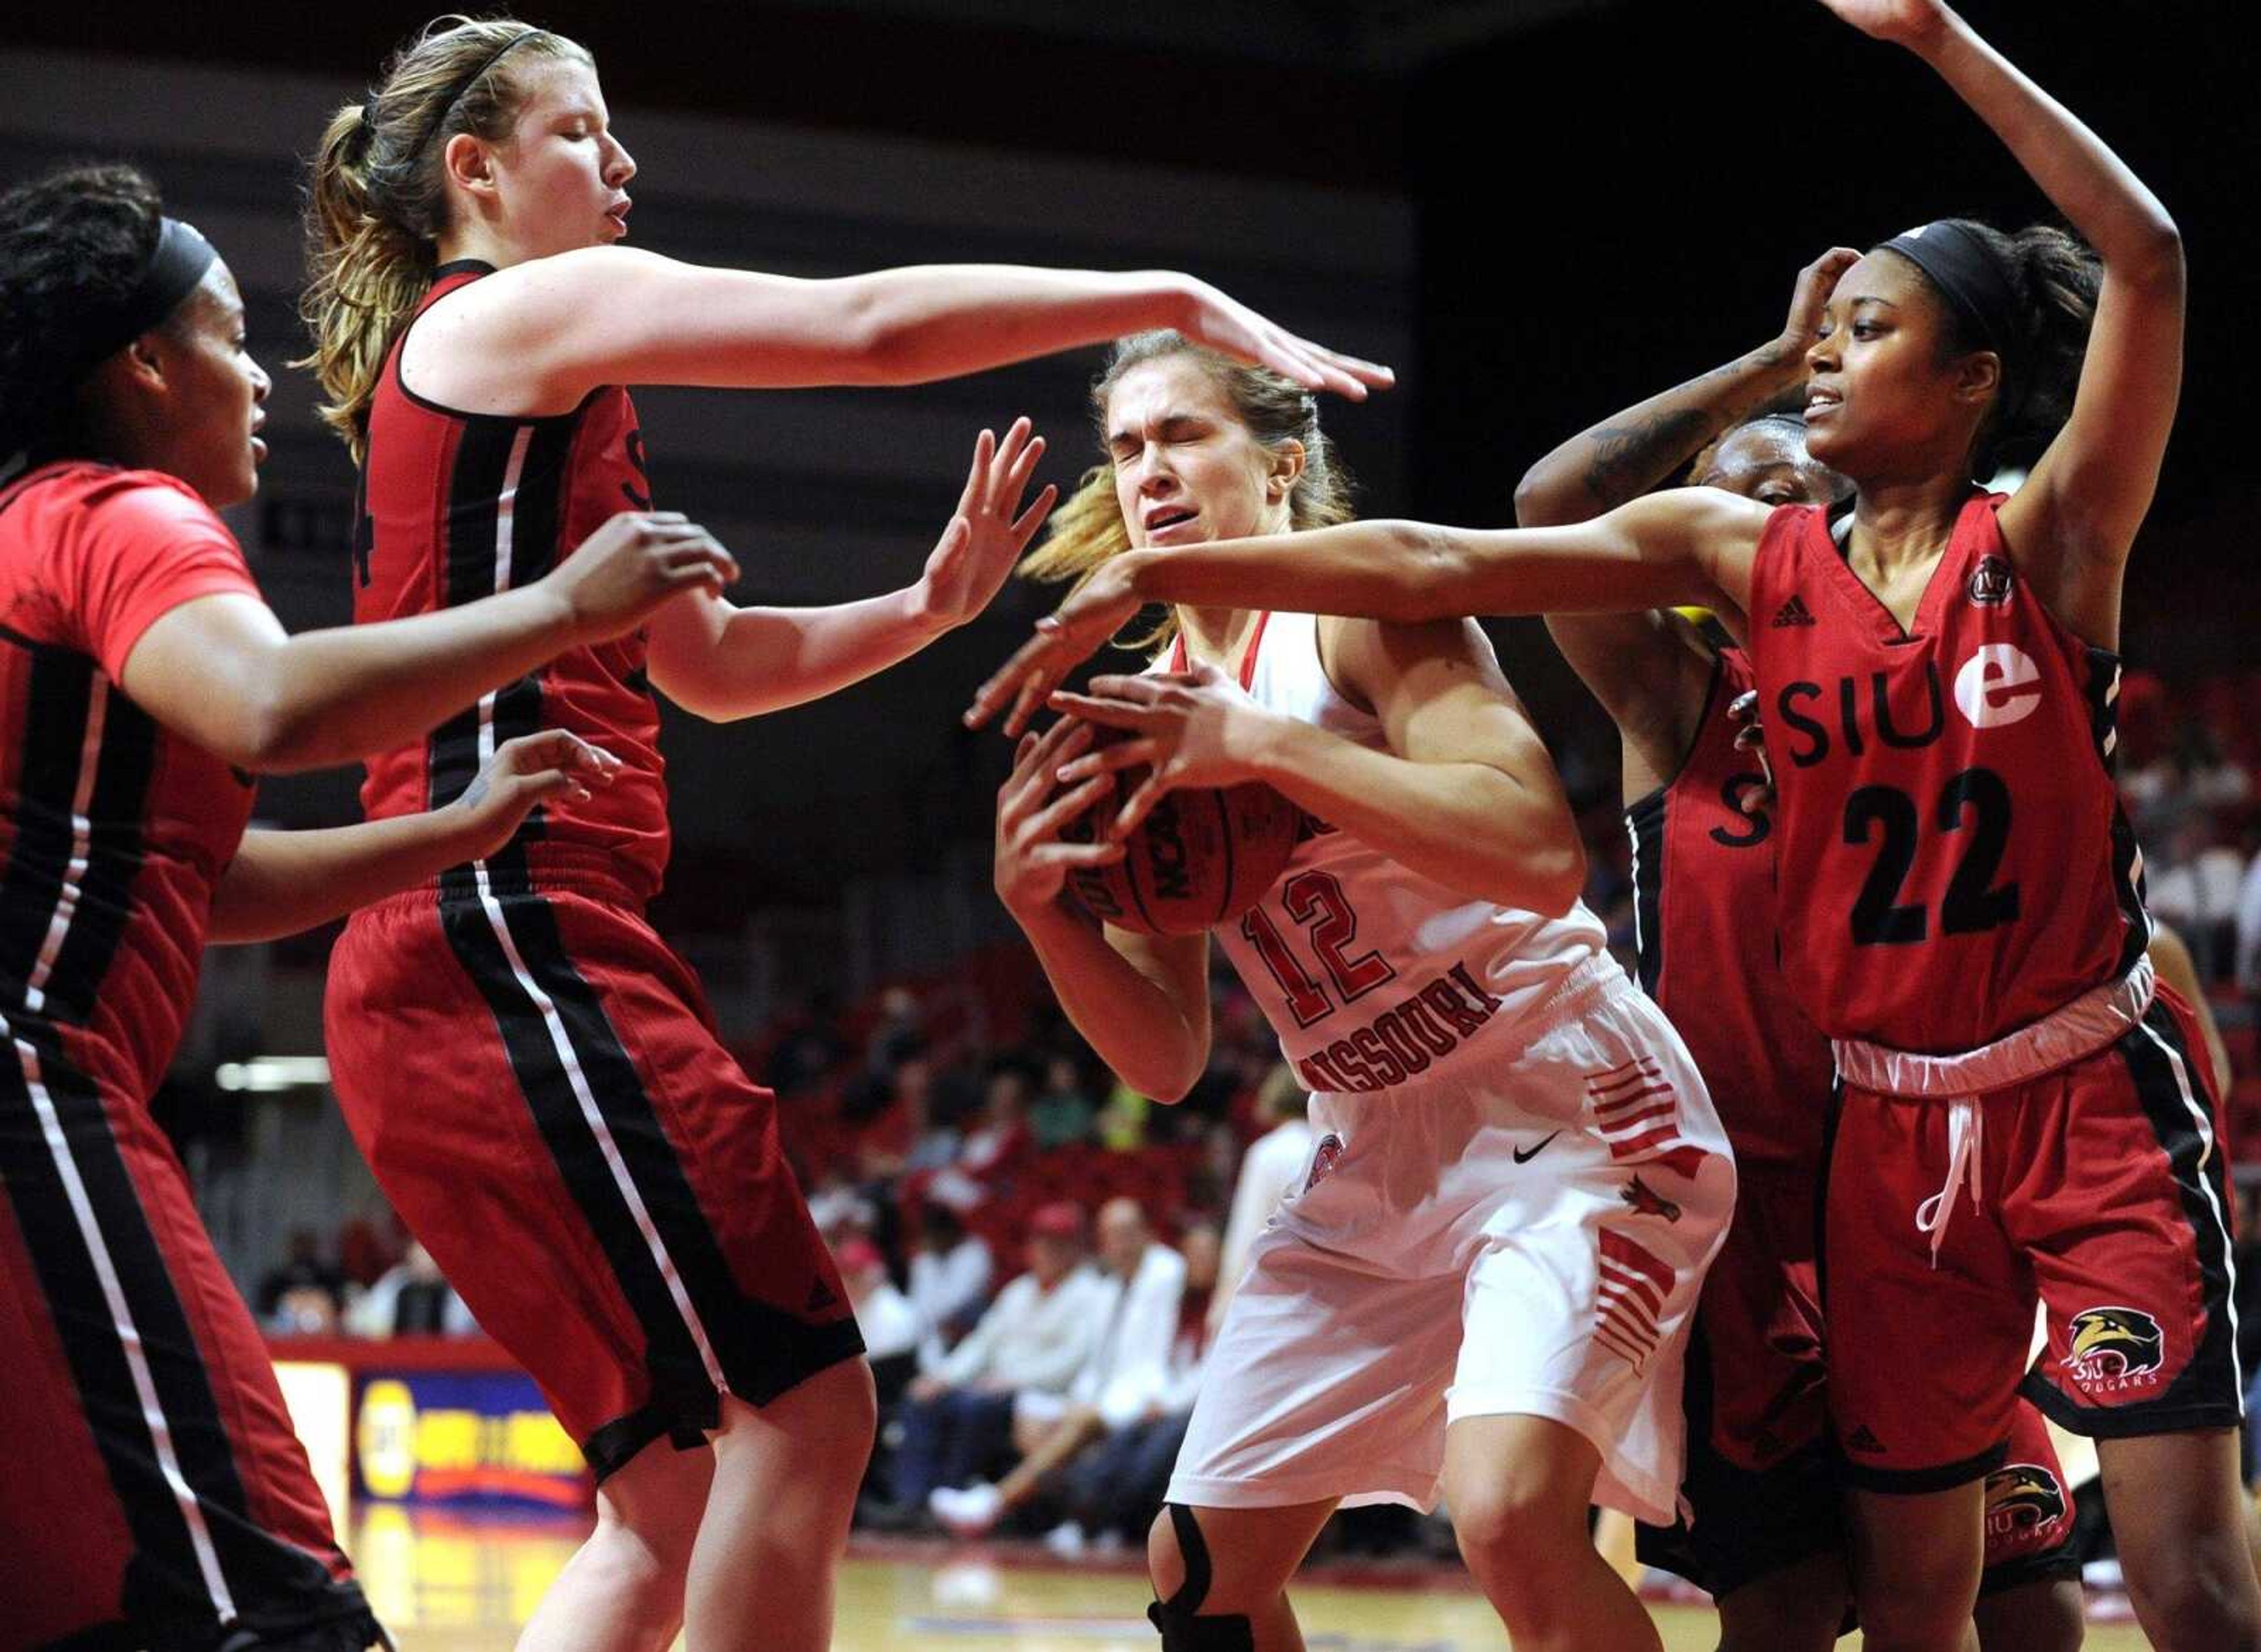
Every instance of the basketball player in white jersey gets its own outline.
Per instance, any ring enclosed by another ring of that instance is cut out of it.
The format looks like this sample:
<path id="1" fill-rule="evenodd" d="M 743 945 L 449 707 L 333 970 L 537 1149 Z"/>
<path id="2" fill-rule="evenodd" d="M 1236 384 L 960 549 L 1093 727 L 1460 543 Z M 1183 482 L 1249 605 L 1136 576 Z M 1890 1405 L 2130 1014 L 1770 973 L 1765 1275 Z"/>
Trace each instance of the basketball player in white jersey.
<path id="1" fill-rule="evenodd" d="M 1129 1083 L 1163 1101 L 1182 1097 L 1203 1069 L 1209 1047 L 1208 938 L 1138 936 L 1087 917 L 1065 887 L 1070 872 L 1119 856 L 1121 841 L 1063 842 L 1062 831 L 1136 763 L 1153 771 L 1116 821 L 1123 830 L 1167 788 L 1268 781 L 1306 816 L 1294 858 L 1258 906 L 1215 932 L 1312 1092 L 1313 1155 L 1258 1244 L 1221 1332 L 1149 1552 L 1165 1652 L 1268 1652 L 1303 1645 L 1284 1585 L 1332 1509 L 1355 1502 L 1449 1503 L 1464 1555 L 1519 1650 L 1658 1648 L 1654 1626 L 1587 1539 L 1590 1501 L 1669 1520 L 1682 1462 L 1679 1384 L 1687 1320 L 1733 1199 L 1730 1150 L 1681 1040 L 1604 951 L 1602 929 L 1578 901 L 1584 857 L 1546 751 L 1472 621 L 1414 626 L 1234 611 L 1181 611 L 1148 642 L 1167 644 L 1146 674 L 1098 679 L 1049 733 L 1024 740 L 1000 800 L 995 881 L 1079 1030 Z M 1116 552 L 1317 526 L 1348 515 L 1346 491 L 1306 391 L 1162 332 L 1122 341 L 1094 395 L 1111 463 L 1095 470 L 1025 567 L 1041 578 L 1084 573 Z M 1092 723 L 1129 730 L 1130 738 L 1096 749 Z"/>

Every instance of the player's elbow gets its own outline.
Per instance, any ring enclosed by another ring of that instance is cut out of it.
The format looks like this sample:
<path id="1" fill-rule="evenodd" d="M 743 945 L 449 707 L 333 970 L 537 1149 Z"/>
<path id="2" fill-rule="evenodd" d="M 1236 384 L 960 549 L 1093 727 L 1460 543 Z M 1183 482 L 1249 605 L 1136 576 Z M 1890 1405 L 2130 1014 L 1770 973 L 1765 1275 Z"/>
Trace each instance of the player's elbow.
<path id="1" fill-rule="evenodd" d="M 1368 606 L 1375 617 L 1399 623 L 1418 623 L 1461 616 L 1466 610 L 1461 599 L 1474 569 L 1471 553 L 1461 536 L 1433 524 L 1398 521 L 1385 525 L 1394 553 L 1378 568 L 1377 576 L 1384 582 Z"/>
<path id="2" fill-rule="evenodd" d="M 245 697 L 227 720 L 225 734 L 212 746 L 213 753 L 237 768 L 254 774 L 289 773 L 327 765 L 358 753 L 336 753 L 327 750 L 326 721 L 279 686 L 272 684 Z"/>
<path id="3" fill-rule="evenodd" d="M 1525 473 L 1517 485 L 1513 498 L 1516 525 L 1519 528 L 1557 526 L 1571 520 L 1559 506 L 1558 490 L 1543 473 L 1543 466 L 1535 466 Z"/>
<path id="4" fill-rule="evenodd" d="M 2186 284 L 2185 249 L 2179 229 L 2163 207 L 2155 205 L 2138 231 L 2129 237 L 2126 248 L 2107 259 L 2107 276 L 2146 292 L 2180 295 Z"/>
<path id="5" fill-rule="evenodd" d="M 1518 869 L 1518 898 L 1516 903 L 1545 917 L 1560 918 L 1568 916 L 1583 895 L 1588 868 L 1583 847 L 1573 832 L 1560 835 L 1522 858 Z"/>

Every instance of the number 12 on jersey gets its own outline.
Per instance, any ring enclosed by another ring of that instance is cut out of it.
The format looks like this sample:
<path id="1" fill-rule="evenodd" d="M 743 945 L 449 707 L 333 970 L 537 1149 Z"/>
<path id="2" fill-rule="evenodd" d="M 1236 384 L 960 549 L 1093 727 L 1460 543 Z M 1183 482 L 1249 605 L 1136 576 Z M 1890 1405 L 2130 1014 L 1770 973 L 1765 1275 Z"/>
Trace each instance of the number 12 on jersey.
<path id="1" fill-rule="evenodd" d="M 1337 876 L 1324 871 L 1305 871 L 1288 880 L 1280 892 L 1281 908 L 1304 931 L 1308 947 L 1328 977 L 1324 983 L 1306 968 L 1261 903 L 1240 919 L 1241 934 L 1256 950 L 1280 988 L 1299 1027 L 1307 1027 L 1395 978 L 1396 971 L 1378 952 L 1370 949 L 1353 958 L 1346 952 L 1357 936 L 1358 920 Z"/>

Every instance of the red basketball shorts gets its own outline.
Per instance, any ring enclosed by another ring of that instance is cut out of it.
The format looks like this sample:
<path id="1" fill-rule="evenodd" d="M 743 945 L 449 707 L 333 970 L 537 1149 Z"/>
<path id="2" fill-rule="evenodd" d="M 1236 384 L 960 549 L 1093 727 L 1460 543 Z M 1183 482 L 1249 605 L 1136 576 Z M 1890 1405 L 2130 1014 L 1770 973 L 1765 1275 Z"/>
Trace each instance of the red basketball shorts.
<path id="1" fill-rule="evenodd" d="M 323 1499 L 293 1431 L 266 1348 L 197 1217 L 183 1168 L 144 1104 L 125 1084 L 97 1081 L 54 1029 L 11 1016 L 0 1059 L 0 1401 L 9 1434 L 6 1496 L 0 1508 L 0 1649 L 69 1642 L 88 1648 L 207 1648 L 242 1628 L 266 1648 L 359 1648 L 377 1639 L 377 1628 L 335 1542 Z"/>
<path id="2" fill-rule="evenodd" d="M 600 1479 L 662 1433 L 686 1449 L 718 1424 L 723 1392 L 760 1405 L 863 1347 L 846 1294 L 779 1147 L 773 1095 L 752 1083 L 717 1038 L 694 976 L 645 923 L 633 898 L 595 866 L 450 873 L 440 890 L 403 895 L 355 916 L 333 955 L 325 1019 L 334 1079 L 348 1124 L 383 1189 L 487 1332 L 528 1368 Z"/>
<path id="3" fill-rule="evenodd" d="M 2230 1313 L 2232 1203 L 2203 1044 L 2187 1009 L 2138 967 L 2086 1053 L 2041 1074 L 1992 1085 L 2024 1032 L 1971 1058 L 1941 1058 L 1931 1065 L 1956 1083 L 1975 1079 L 1973 1103 L 1885 1093 L 1839 1052 L 1844 1082 L 1828 1167 L 1825 1243 L 1830 1403 L 1855 1483 L 1883 1490 L 1930 1490 L 1977 1478 L 2002 1463 L 2020 1386 L 2061 1427 L 2102 1439 L 2236 1426 L 2242 1412 Z M 2027 1376 L 2035 1298 L 2046 1307 L 2047 1349 Z M 1900 1057 L 1910 1088 L 1927 1059 Z"/>
<path id="4" fill-rule="evenodd" d="M 1741 1165 L 1736 1209 L 1726 1243 L 1705 1278 L 1689 1355 L 1685 1389 L 1689 1447 L 1683 1495 L 1691 1519 L 1669 1529 L 1642 1525 L 1637 1539 L 1641 1560 L 1682 1575 L 1719 1599 L 1816 1555 L 1841 1553 L 1846 1548 L 1844 1465 L 1828 1434 L 1827 1347 L 1816 1251 L 1819 1166 Z M 1990 1479 L 1983 1594 L 2078 1573 L 2071 1546 L 2072 1499 L 2039 1411 L 2021 1400 L 2016 1409 L 2006 1462 Z"/>

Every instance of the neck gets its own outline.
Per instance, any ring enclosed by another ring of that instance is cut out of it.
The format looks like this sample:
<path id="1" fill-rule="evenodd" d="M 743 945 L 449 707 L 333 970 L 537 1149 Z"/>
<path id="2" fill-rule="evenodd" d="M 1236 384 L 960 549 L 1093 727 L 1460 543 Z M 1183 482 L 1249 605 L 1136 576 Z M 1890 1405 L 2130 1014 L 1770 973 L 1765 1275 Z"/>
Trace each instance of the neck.
<path id="1" fill-rule="evenodd" d="M 1181 608 L 1176 612 L 1190 658 L 1217 664 L 1229 671 L 1237 670 L 1249 638 L 1260 616 L 1256 611 L 1233 608 Z"/>
<path id="2" fill-rule="evenodd" d="M 437 262 L 443 264 L 474 259 L 500 270 L 538 255 L 485 223 L 475 223 L 443 233 L 437 242 Z"/>
<path id="3" fill-rule="evenodd" d="M 1943 551 L 1956 517 L 1970 492 L 1971 484 L 1950 471 L 1916 481 L 1863 486 L 1855 504 L 1852 546 L 1868 564 L 1887 578 L 1913 564 L 1934 560 Z"/>

